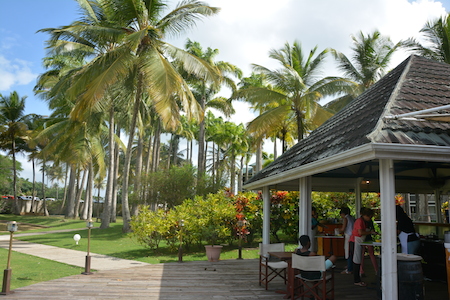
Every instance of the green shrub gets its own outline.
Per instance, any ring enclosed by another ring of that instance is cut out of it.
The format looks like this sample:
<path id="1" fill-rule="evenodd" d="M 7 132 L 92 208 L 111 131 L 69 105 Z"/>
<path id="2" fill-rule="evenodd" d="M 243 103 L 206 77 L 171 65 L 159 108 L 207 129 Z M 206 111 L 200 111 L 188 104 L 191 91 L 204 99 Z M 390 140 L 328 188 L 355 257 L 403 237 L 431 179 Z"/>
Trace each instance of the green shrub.
<path id="1" fill-rule="evenodd" d="M 138 215 L 132 218 L 131 227 L 133 231 L 132 236 L 136 238 L 138 242 L 153 249 L 157 248 L 161 239 L 165 239 L 171 249 L 176 249 L 180 240 L 180 234 L 184 245 L 188 246 L 194 243 L 200 244 L 204 241 L 214 244 L 218 242 L 230 241 L 232 237 L 231 233 L 236 222 L 236 211 L 233 204 L 233 198 L 226 197 L 224 193 L 221 192 L 216 194 L 210 194 L 205 197 L 196 196 L 194 199 L 186 199 L 183 203 L 168 210 L 163 210 L 151 211 L 148 206 L 142 207 Z"/>

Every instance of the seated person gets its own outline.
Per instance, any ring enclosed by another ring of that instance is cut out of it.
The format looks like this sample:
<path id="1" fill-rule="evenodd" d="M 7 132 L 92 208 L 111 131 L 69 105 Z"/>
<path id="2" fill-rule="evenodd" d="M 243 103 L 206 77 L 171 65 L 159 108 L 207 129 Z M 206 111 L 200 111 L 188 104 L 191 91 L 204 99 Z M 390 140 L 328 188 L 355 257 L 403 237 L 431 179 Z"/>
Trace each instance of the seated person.
<path id="1" fill-rule="evenodd" d="M 318 255 L 316 253 L 309 250 L 311 243 L 310 239 L 308 235 L 303 235 L 299 237 L 299 241 L 301 246 L 302 247 L 297 249 L 295 253 L 298 255 L 305 256 L 314 256 Z M 302 277 L 312 280 L 317 279 L 321 279 L 322 275 L 320 271 L 302 271 L 301 273 Z M 337 259 L 336 255 L 331 255 L 325 262 L 325 266 L 326 270 L 330 269 L 335 263 Z"/>

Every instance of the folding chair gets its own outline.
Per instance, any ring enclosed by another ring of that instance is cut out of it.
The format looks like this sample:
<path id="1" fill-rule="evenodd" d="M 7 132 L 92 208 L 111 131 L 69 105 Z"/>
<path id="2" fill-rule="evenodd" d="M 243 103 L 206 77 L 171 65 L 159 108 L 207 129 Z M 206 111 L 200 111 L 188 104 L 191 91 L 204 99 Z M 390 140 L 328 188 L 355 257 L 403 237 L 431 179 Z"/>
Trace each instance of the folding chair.
<path id="1" fill-rule="evenodd" d="M 270 256 L 267 252 L 285 252 L 285 243 L 267 244 L 259 243 L 259 257 L 260 255 L 259 264 L 259 286 L 264 285 L 266 290 L 268 289 L 268 283 L 278 276 L 284 279 L 285 285 L 287 281 L 286 272 L 288 265 L 286 261 L 281 261 L 278 259 Z"/>
<path id="2" fill-rule="evenodd" d="M 295 299 L 294 296 L 300 297 L 303 300 L 305 296 L 314 297 L 321 300 L 334 299 L 334 269 L 326 270 L 325 263 L 326 259 L 325 256 L 301 256 L 296 254 L 292 254 L 292 268 L 300 270 L 294 278 L 294 283 L 291 288 L 291 299 Z M 329 293 L 331 298 L 326 298 Z M 298 290 L 298 294 L 296 294 Z"/>

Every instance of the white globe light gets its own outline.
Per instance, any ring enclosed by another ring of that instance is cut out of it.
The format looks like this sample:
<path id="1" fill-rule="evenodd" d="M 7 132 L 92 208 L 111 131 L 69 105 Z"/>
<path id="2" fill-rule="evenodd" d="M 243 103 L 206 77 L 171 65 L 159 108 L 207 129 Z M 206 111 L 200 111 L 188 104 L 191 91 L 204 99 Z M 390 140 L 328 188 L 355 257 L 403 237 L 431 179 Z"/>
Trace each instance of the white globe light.
<path id="1" fill-rule="evenodd" d="M 73 238 L 75 240 L 76 244 L 77 246 L 78 244 L 78 243 L 81 238 L 82 237 L 78 234 L 75 234 Z"/>

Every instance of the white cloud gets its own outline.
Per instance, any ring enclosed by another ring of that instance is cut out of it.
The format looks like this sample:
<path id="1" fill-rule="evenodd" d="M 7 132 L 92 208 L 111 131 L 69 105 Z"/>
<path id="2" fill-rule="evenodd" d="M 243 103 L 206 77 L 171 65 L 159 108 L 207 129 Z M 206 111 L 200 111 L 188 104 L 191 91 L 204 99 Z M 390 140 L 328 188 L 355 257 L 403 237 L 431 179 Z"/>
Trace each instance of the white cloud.
<path id="1" fill-rule="evenodd" d="M 344 0 L 337 1 L 333 0 L 312 1 L 308 0 L 279 0 L 275 5 L 273 1 L 263 0 L 210 0 L 206 3 L 222 8 L 218 15 L 206 19 L 198 24 L 188 35 L 192 40 L 199 41 L 204 48 L 209 47 L 220 49 L 218 59 L 230 62 L 242 68 L 246 76 L 251 73 L 250 63 L 256 63 L 272 68 L 277 67 L 268 56 L 269 49 L 279 49 L 287 42 L 292 43 L 295 39 L 301 42 L 306 52 L 318 45 L 319 50 L 331 47 L 348 54 L 352 43 L 350 36 L 360 32 L 369 33 L 377 28 L 383 34 L 391 37 L 394 42 L 418 35 L 420 29 L 428 20 L 436 18 L 446 12 L 441 2 L 426 0 L 409 1 L 405 0 L 380 0 L 376 1 Z M 177 46 L 183 47 L 185 38 L 174 41 Z M 398 60 L 406 58 L 407 54 L 403 53 Z M 395 61 L 393 67 L 401 61 Z M 330 57 L 329 62 L 333 65 Z"/>
<path id="2" fill-rule="evenodd" d="M 9 60 L 0 54 L 0 91 L 8 91 L 12 89 L 14 85 L 26 85 L 30 83 L 35 80 L 38 74 L 33 73 L 30 67 L 30 63 L 19 59 Z"/>

